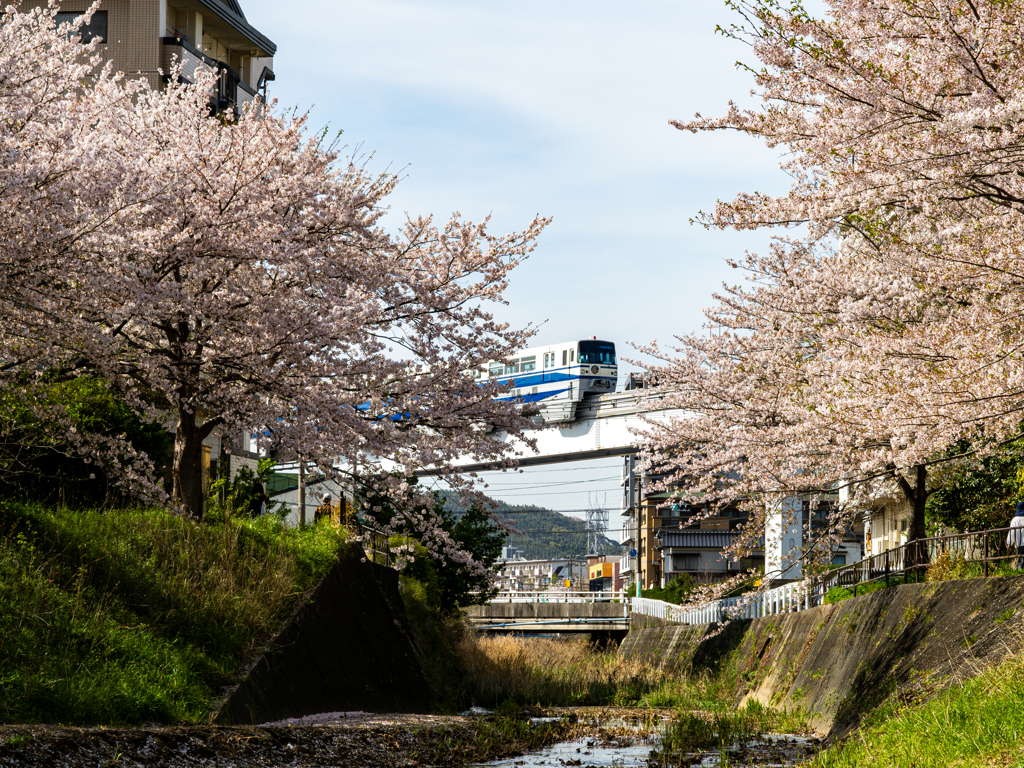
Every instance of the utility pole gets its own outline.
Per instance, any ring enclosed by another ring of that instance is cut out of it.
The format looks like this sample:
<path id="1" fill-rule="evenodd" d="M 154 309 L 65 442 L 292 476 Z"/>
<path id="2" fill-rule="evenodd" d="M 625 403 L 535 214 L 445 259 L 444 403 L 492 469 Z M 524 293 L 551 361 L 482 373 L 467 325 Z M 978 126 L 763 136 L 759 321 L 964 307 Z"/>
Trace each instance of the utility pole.
<path id="1" fill-rule="evenodd" d="M 305 463 L 300 453 L 299 457 L 298 478 L 298 524 L 300 528 L 305 527 L 306 523 L 306 498 L 305 475 Z"/>

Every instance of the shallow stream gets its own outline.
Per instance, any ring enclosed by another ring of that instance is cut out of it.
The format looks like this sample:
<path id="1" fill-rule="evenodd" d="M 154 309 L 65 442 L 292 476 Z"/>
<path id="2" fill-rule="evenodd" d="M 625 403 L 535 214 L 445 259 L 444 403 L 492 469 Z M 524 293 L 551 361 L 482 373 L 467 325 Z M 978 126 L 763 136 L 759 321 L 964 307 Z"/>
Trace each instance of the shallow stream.
<path id="1" fill-rule="evenodd" d="M 773 768 L 796 765 L 812 756 L 820 747 L 819 739 L 789 734 L 747 734 L 737 739 L 734 734 L 726 735 L 726 743 L 714 732 L 694 733 L 693 716 L 682 721 L 645 722 L 616 718 L 595 722 L 595 732 L 592 736 L 563 742 L 513 758 L 475 764 L 475 768 L 521 768 L 579 766 L 583 768 L 712 768 L 723 764 L 733 768 Z"/>

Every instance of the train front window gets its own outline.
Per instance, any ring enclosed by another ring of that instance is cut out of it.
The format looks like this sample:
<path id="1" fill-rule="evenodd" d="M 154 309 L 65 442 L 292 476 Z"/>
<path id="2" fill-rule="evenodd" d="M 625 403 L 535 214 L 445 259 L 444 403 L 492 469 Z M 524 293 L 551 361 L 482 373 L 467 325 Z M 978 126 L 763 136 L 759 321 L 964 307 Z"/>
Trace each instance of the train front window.
<path id="1" fill-rule="evenodd" d="M 616 365 L 615 347 L 613 343 L 600 341 L 581 341 L 579 344 L 579 361 L 581 364 Z"/>

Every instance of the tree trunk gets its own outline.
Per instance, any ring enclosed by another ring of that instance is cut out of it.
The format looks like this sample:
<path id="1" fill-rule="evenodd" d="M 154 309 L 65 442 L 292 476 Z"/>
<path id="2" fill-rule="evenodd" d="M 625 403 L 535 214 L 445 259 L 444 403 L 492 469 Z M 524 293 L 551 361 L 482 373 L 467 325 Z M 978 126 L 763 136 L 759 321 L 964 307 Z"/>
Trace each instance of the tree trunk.
<path id="1" fill-rule="evenodd" d="M 203 515 L 202 450 L 203 430 L 198 426 L 195 413 L 179 407 L 173 452 L 172 479 L 173 483 L 172 498 L 181 503 L 189 515 L 201 520 Z"/>
<path id="2" fill-rule="evenodd" d="M 299 528 L 304 528 L 306 524 L 306 498 L 305 475 L 305 462 L 301 455 L 299 455 L 298 476 L 298 524 Z"/>
<path id="3" fill-rule="evenodd" d="M 916 465 L 915 470 L 915 484 L 914 495 L 911 500 L 913 504 L 913 516 L 908 537 L 910 541 L 925 538 L 926 534 L 925 515 L 925 508 L 928 495 L 926 489 L 927 469 L 925 465 Z"/>
<path id="4" fill-rule="evenodd" d="M 898 483 L 905 496 L 912 506 L 913 512 L 910 528 L 908 532 L 908 544 L 925 538 L 926 534 L 925 517 L 925 509 L 928 493 L 926 488 L 927 474 L 927 467 L 922 464 L 914 466 L 914 486 L 902 474 L 897 472 Z M 909 546 L 906 553 L 905 566 L 913 566 L 920 567 L 928 564 L 928 550 L 923 546 Z"/>

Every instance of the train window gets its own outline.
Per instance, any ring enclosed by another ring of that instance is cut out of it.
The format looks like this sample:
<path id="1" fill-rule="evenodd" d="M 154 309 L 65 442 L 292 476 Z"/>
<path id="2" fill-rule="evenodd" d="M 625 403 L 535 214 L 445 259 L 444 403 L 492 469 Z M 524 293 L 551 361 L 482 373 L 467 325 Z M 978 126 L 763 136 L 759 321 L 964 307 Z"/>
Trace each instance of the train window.
<path id="1" fill-rule="evenodd" d="M 574 358 L 575 350 L 570 350 L 570 363 L 574 361 Z"/>
<path id="2" fill-rule="evenodd" d="M 567 364 L 567 350 L 563 350 L 562 360 L 562 364 L 563 366 Z"/>
<path id="3" fill-rule="evenodd" d="M 519 372 L 519 360 L 514 358 L 509 365 L 506 365 L 504 371 L 505 375 L 513 374 Z"/>
<path id="4" fill-rule="evenodd" d="M 531 356 L 522 358 L 520 365 L 520 372 L 528 372 L 532 371 L 536 369 L 536 356 Z"/>
<path id="5" fill-rule="evenodd" d="M 501 363 L 491 363 L 489 367 L 489 376 L 494 377 L 503 376 L 505 366 Z"/>
<path id="6" fill-rule="evenodd" d="M 582 364 L 616 365 L 615 347 L 613 343 L 593 340 L 595 341 L 583 341 L 579 342 L 579 362 Z"/>

